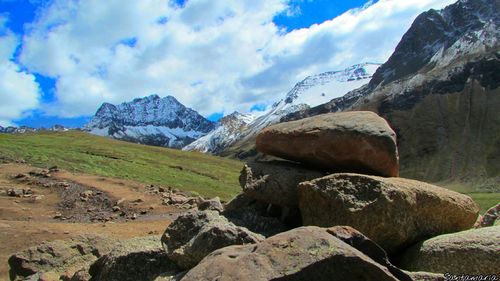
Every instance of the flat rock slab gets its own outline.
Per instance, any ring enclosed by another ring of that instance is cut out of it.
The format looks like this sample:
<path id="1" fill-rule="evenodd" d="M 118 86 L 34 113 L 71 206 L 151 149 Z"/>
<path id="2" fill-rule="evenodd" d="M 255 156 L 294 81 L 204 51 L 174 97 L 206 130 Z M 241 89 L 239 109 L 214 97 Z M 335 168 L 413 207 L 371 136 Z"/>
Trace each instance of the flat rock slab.
<path id="1" fill-rule="evenodd" d="M 415 245 L 409 249 L 402 255 L 401 262 L 401 266 L 406 269 L 416 271 L 424 271 L 442 273 L 450 273 L 456 275 L 464 274 L 475 275 L 490 275 L 495 274 L 500 278 L 500 226 L 494 226 L 474 229 L 438 236 Z"/>
<path id="2" fill-rule="evenodd" d="M 358 111 L 354 112 L 329 113 L 295 121 L 277 124 L 262 130 L 256 138 L 256 149 L 263 153 L 306 164 L 319 169 L 331 172 L 352 172 L 390 177 L 398 176 L 399 168 L 399 160 L 395 133 L 386 121 L 375 113 L 367 111 Z"/>
<path id="3" fill-rule="evenodd" d="M 300 183 L 299 188 L 299 205 L 304 225 L 311 225 L 327 227 L 339 225 L 346 225 L 351 226 L 358 230 L 381 246 L 390 253 L 394 253 L 411 244 L 441 234 L 460 231 L 471 228 L 474 224 L 478 215 L 479 208 L 471 198 L 465 195 L 419 181 L 399 178 L 390 178 L 342 173 L 328 176 L 308 182 Z"/>
<path id="4" fill-rule="evenodd" d="M 368 256 L 329 233 L 326 229 L 317 227 L 301 227 L 271 237 L 255 245 L 232 246 L 215 251 L 204 259 L 180 280 L 189 281 L 217 280 L 222 281 L 237 280 L 244 281 L 279 280 L 283 281 L 288 280 L 342 281 L 346 280 L 385 281 L 394 281 L 398 280 L 386 267 L 374 261 Z"/>
<path id="5" fill-rule="evenodd" d="M 247 196 L 266 203 L 289 207 L 298 207 L 298 196 L 297 187 L 299 183 L 315 179 L 324 176 L 324 173 L 307 169 L 291 162 L 283 161 L 258 162 L 254 161 L 246 164 L 242 170 L 239 179 L 243 191 Z"/>

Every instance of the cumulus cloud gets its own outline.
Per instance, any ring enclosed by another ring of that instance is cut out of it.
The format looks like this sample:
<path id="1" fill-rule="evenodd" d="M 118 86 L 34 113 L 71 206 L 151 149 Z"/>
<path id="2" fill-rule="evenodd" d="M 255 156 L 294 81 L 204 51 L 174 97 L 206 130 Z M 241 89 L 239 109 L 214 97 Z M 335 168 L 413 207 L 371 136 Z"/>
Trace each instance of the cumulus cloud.
<path id="1" fill-rule="evenodd" d="M 269 104 L 280 98 L 298 81 L 311 74 L 340 69 L 365 61 L 385 61 L 413 20 L 418 14 L 430 8 L 442 8 L 452 0 L 382 0 L 348 12 L 334 19 L 302 29 L 286 33 L 273 23 L 273 18 L 280 13 L 297 13 L 287 0 L 261 0 L 243 1 L 221 0 L 189 0 L 182 7 L 165 0 L 120 1 L 82 0 L 78 1 L 54 0 L 52 5 L 42 11 L 36 21 L 30 26 L 24 39 L 20 61 L 30 70 L 56 79 L 56 101 L 44 107 L 49 114 L 70 117 L 93 114 L 102 101 L 116 103 L 155 93 L 161 96 L 173 95 L 183 103 L 206 115 L 216 112 L 247 111 L 255 104 Z"/>
<path id="2" fill-rule="evenodd" d="M 6 126 L 13 125 L 12 120 L 22 117 L 26 111 L 34 109 L 38 106 L 39 90 L 34 76 L 23 71 L 21 71 L 19 66 L 12 61 L 12 57 L 18 45 L 18 41 L 14 34 L 9 30 L 5 28 L 6 18 L 0 17 L 0 30 L 4 35 L 0 37 L 0 126 Z"/>

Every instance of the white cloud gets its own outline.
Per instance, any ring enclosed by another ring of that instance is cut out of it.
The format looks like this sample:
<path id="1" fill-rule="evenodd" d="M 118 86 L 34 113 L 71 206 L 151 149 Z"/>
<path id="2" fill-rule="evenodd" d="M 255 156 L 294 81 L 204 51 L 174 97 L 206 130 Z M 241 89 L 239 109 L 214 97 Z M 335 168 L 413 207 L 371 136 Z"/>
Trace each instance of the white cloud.
<path id="1" fill-rule="evenodd" d="M 276 14 L 291 12 L 286 0 L 189 0 L 183 8 L 170 5 L 168 0 L 117 1 L 83 0 L 79 1 L 55 0 L 32 25 L 23 42 L 21 62 L 31 70 L 57 79 L 56 90 L 57 101 L 47 106 L 45 111 L 64 117 L 92 114 L 103 101 L 116 103 L 151 94 L 173 95 L 183 103 L 205 114 L 248 110 L 254 103 L 270 103 L 280 98 L 299 80 L 305 76 L 323 71 L 341 69 L 350 65 L 366 61 L 385 61 L 413 20 L 418 14 L 430 8 L 441 8 L 453 2 L 449 0 L 381 0 L 374 4 L 350 11 L 332 20 L 303 29 L 284 34 L 272 21 Z M 119 43 L 132 38 L 136 40 L 135 44 Z"/>
<path id="2" fill-rule="evenodd" d="M 22 117 L 25 112 L 29 110 L 34 109 L 38 106 L 38 101 L 39 95 L 38 86 L 33 75 L 27 73 L 20 70 L 19 66 L 11 60 L 14 53 L 18 45 L 18 41 L 14 34 L 4 27 L 6 18 L 0 17 L 0 30 L 4 32 L 5 36 L 0 36 L 0 126 L 6 126 L 13 125 L 12 120 Z"/>

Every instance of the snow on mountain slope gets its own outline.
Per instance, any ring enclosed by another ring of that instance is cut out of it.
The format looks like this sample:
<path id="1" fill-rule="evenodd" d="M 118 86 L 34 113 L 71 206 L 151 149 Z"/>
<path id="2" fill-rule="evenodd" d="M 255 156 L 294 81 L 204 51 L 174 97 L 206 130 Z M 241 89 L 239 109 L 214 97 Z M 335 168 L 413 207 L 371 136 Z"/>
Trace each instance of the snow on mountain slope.
<path id="1" fill-rule="evenodd" d="M 203 136 L 215 128 L 214 124 L 203 117 L 193 110 L 184 106 L 173 97 L 169 96 L 162 98 L 156 95 L 152 95 L 144 98 L 139 98 L 127 103 L 123 103 L 117 106 L 108 103 L 104 103 L 84 129 L 93 134 L 134 142 L 152 145 L 180 148 Z"/>
<path id="2" fill-rule="evenodd" d="M 360 87 L 366 84 L 381 64 L 367 63 L 364 64 L 354 65 L 342 71 L 326 72 L 321 74 L 308 77 L 294 87 L 287 95 L 287 99 L 293 100 L 293 104 L 306 104 L 311 107 L 313 107 L 327 102 L 335 98 L 339 97 L 352 90 Z"/>
<path id="3" fill-rule="evenodd" d="M 344 70 L 327 72 L 307 77 L 302 81 L 298 83 L 289 91 L 285 97 L 273 104 L 271 108 L 259 116 L 253 118 L 252 122 L 222 122 L 215 131 L 211 132 L 204 137 L 183 148 L 185 150 L 193 150 L 212 153 L 218 153 L 237 142 L 248 141 L 257 135 L 263 128 L 279 122 L 281 118 L 291 113 L 303 110 L 312 106 L 316 106 L 331 100 L 368 83 L 372 76 L 380 65 L 373 63 L 365 63 L 352 66 Z M 230 129 L 225 127 L 230 125 Z"/>

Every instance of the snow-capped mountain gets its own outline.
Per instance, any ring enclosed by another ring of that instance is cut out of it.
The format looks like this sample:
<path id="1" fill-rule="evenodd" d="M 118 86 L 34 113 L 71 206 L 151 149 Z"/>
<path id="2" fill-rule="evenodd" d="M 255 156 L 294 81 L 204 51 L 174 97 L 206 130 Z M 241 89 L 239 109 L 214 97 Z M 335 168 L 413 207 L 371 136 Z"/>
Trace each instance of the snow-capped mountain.
<path id="1" fill-rule="evenodd" d="M 365 63 L 352 66 L 344 70 L 327 72 L 307 77 L 296 85 L 288 92 L 284 98 L 274 103 L 270 109 L 257 117 L 253 117 L 245 116 L 247 122 L 242 121 L 234 122 L 224 122 L 219 125 L 215 131 L 211 132 L 204 137 L 184 148 L 184 150 L 193 150 L 212 153 L 219 153 L 228 147 L 238 143 L 250 141 L 257 135 L 259 131 L 268 126 L 279 122 L 281 118 L 291 113 L 303 110 L 312 106 L 316 106 L 344 94 L 369 82 L 372 76 L 381 64 L 369 63 Z M 233 115 L 229 120 L 235 120 Z"/>
<path id="2" fill-rule="evenodd" d="M 197 151 L 207 153 L 207 152 L 218 153 L 230 144 L 238 140 L 241 134 L 244 130 L 255 118 L 255 116 L 250 114 L 242 114 L 238 112 L 235 112 L 220 119 L 215 130 L 184 147 L 183 150 L 190 151 Z"/>
<path id="3" fill-rule="evenodd" d="M 295 120 L 328 112 L 333 112 L 362 107 L 371 100 L 380 99 L 382 94 L 395 98 L 407 96 L 405 99 L 415 101 L 421 98 L 409 97 L 408 94 L 429 80 L 436 81 L 449 81 L 453 75 L 457 76 L 465 69 L 468 62 L 480 60 L 487 53 L 494 53 L 498 51 L 498 41 L 500 37 L 500 21 L 499 2 L 488 0 L 460 0 L 442 10 L 430 10 L 419 15 L 405 34 L 389 59 L 377 70 L 368 84 L 345 95 L 318 106 L 299 112 L 295 112 L 285 117 L 281 121 Z"/>
<path id="4" fill-rule="evenodd" d="M 492 164 L 499 159 L 499 146 L 500 126 L 498 111 L 500 103 L 500 0 L 461 0 L 441 10 L 430 10 L 418 16 L 410 28 L 405 34 L 388 61 L 377 70 L 369 84 L 322 105 L 286 116 L 282 121 L 295 120 L 323 113 L 350 110 L 368 110 L 375 111 L 386 119 L 397 133 L 402 176 L 428 181 L 473 181 L 474 185 L 489 190 L 497 190 L 500 182 L 500 166 Z"/>
<path id="5" fill-rule="evenodd" d="M 119 105 L 113 105 L 105 102 L 97 111 L 91 121 L 83 128 L 93 134 L 129 141 L 146 144 L 176 148 L 180 148 L 190 143 L 211 131 L 215 128 L 215 124 L 202 116 L 195 111 L 184 106 L 173 97 L 169 96 L 162 98 L 156 95 L 152 95 L 144 98 L 137 98 L 130 102 L 126 102 Z"/>

